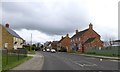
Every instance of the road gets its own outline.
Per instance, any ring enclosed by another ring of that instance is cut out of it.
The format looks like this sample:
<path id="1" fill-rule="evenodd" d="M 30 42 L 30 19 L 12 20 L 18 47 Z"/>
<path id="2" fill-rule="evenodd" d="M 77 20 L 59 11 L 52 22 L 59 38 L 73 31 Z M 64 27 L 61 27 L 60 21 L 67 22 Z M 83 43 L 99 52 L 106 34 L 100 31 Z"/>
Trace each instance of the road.
<path id="1" fill-rule="evenodd" d="M 44 52 L 40 52 L 44 57 L 44 63 L 42 69 L 43 70 L 118 70 L 118 61 L 115 60 L 103 59 L 102 60 L 98 58 L 88 57 L 83 56 L 76 54 L 62 53 L 58 53 Z"/>

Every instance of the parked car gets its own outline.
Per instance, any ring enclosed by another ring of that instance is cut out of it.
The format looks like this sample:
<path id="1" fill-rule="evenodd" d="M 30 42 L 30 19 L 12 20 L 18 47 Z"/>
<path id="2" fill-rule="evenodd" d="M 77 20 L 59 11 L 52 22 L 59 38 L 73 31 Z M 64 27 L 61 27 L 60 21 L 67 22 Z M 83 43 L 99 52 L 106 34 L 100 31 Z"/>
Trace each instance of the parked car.
<path id="1" fill-rule="evenodd" d="M 43 49 L 43 52 L 45 52 L 45 49 Z"/>
<path id="2" fill-rule="evenodd" d="M 46 49 L 47 52 L 50 52 L 50 49 Z"/>
<path id="3" fill-rule="evenodd" d="M 51 49 L 51 52 L 54 53 L 57 51 L 55 49 Z"/>

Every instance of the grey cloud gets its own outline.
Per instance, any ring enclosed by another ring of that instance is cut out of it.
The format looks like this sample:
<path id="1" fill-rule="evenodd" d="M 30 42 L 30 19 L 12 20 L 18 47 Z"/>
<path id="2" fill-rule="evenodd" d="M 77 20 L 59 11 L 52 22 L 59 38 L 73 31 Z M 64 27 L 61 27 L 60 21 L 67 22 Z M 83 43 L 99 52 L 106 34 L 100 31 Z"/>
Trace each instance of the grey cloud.
<path id="1" fill-rule="evenodd" d="M 6 2 L 2 3 L 2 7 L 3 17 L 2 23 L 4 23 L 4 24 L 8 22 L 12 28 L 16 30 L 23 29 L 37 30 L 45 33 L 51 35 L 55 35 L 55 34 L 60 35 L 67 34 L 65 33 L 70 33 L 74 32 L 75 29 L 82 28 L 86 27 L 89 23 L 87 20 L 87 15 L 88 17 L 87 11 L 85 14 L 86 9 L 83 9 L 81 5 L 79 5 L 79 3 L 71 1 L 66 2 L 68 3 L 59 2 L 47 3 L 47 5 L 44 1 L 42 2 L 37 3 L 33 2 L 34 3 L 28 2 Z"/>

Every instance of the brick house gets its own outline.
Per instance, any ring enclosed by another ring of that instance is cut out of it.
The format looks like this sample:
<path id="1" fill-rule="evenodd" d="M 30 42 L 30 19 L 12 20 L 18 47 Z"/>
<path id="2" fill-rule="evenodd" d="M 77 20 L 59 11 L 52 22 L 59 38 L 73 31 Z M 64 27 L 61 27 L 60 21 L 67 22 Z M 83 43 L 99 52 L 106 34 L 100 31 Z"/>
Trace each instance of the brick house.
<path id="1" fill-rule="evenodd" d="M 51 44 L 52 49 L 58 50 L 57 49 L 57 47 L 58 41 L 53 41 Z"/>
<path id="2" fill-rule="evenodd" d="M 7 24 L 4 26 L 0 24 L 0 35 L 1 33 L 0 39 L 1 37 L 0 42 L 0 48 L 7 48 L 9 50 L 20 48 L 22 48 L 24 42 L 23 38 L 22 38 L 14 31 L 10 28 L 9 29 L 9 24 Z"/>
<path id="3" fill-rule="evenodd" d="M 58 45 L 58 49 L 56 50 L 64 50 L 68 52 L 70 51 L 70 39 L 68 34 L 67 33 L 65 37 L 62 36 L 61 40 L 59 41 L 57 47 Z"/>
<path id="4" fill-rule="evenodd" d="M 78 30 L 76 30 L 76 34 L 71 37 L 71 48 L 76 51 L 84 52 L 85 50 L 86 49 L 91 47 L 95 48 L 93 47 L 103 47 L 103 43 L 100 39 L 101 37 L 98 33 L 93 30 L 93 26 L 90 22 L 89 26 L 90 27 L 82 31 L 78 32 Z"/>

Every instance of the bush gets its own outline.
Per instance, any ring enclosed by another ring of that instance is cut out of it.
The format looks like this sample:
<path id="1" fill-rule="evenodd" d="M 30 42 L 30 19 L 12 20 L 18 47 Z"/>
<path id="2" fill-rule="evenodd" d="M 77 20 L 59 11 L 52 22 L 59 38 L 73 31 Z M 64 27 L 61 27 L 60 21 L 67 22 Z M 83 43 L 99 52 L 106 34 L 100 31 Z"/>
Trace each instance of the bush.
<path id="1" fill-rule="evenodd" d="M 60 51 L 61 52 L 67 52 L 66 48 L 64 48 L 62 47 Z"/>

